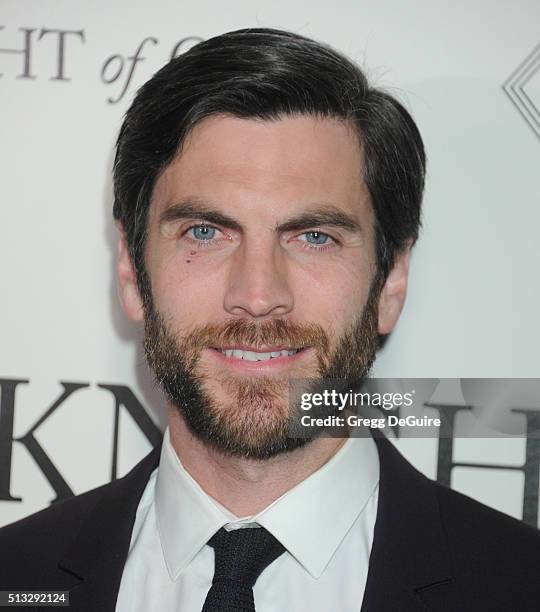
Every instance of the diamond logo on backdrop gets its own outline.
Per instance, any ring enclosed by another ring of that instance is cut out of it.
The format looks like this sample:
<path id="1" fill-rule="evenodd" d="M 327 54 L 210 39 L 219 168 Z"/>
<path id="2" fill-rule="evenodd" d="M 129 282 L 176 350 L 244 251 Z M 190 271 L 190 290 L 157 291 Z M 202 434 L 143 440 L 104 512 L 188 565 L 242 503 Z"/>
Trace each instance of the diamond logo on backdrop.
<path id="1" fill-rule="evenodd" d="M 524 60 L 509 77 L 505 82 L 502 87 L 514 105 L 536 134 L 540 139 L 540 43 Z"/>

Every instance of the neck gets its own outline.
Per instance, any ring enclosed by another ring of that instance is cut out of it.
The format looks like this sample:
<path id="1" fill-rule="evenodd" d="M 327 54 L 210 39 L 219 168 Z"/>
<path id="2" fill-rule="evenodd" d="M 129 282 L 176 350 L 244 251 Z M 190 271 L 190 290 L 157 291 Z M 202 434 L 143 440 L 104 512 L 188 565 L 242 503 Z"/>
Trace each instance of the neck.
<path id="1" fill-rule="evenodd" d="M 238 517 L 255 515 L 289 490 L 304 480 L 328 461 L 344 443 L 346 439 L 319 438 L 312 441 L 303 447 L 283 453 L 269 459 L 261 460 L 226 455 L 197 438 L 188 428 L 183 418 L 177 409 L 169 406 L 169 427 L 171 443 L 183 466 L 203 490 Z"/>

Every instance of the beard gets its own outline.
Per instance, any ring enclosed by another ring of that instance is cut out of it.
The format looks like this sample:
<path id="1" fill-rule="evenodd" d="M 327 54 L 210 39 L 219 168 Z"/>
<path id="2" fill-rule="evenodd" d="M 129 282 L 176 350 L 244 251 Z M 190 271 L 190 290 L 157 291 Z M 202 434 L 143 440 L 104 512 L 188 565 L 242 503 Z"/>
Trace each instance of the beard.
<path id="1" fill-rule="evenodd" d="M 298 348 L 311 347 L 314 351 L 316 363 L 309 374 L 298 372 L 301 385 L 294 394 L 307 391 L 302 386 L 309 377 L 309 392 L 318 391 L 331 378 L 348 387 L 355 387 L 370 373 L 379 344 L 377 329 L 380 279 L 377 274 L 372 283 L 364 309 L 337 339 L 335 348 L 329 353 L 332 337 L 316 323 L 298 324 L 282 319 L 269 320 L 259 324 L 251 320 L 230 319 L 218 324 L 200 326 L 183 335 L 170 330 L 161 314 L 156 311 L 149 287 L 143 292 L 145 316 L 144 348 L 146 359 L 156 382 L 195 436 L 225 455 L 257 459 L 266 459 L 304 446 L 321 434 L 323 430 L 315 428 L 298 436 L 298 425 L 301 412 L 298 401 L 291 398 L 290 376 L 255 376 L 232 374 L 226 370 L 209 372 L 200 359 L 203 349 L 225 346 L 286 346 Z M 333 408 L 325 414 L 334 414 Z"/>

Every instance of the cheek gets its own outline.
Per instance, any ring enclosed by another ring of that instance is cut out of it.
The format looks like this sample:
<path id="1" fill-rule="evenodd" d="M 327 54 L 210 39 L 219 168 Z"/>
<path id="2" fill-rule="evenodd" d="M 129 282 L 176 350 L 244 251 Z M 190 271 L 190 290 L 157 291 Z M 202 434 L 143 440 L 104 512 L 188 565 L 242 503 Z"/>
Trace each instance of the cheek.
<path id="1" fill-rule="evenodd" d="M 181 256 L 176 255 L 162 258 L 159 264 L 149 270 L 152 281 L 152 289 L 156 310 L 187 327 L 190 323 L 203 322 L 216 310 L 216 306 L 221 304 L 219 298 L 220 286 L 212 275 L 198 252 L 192 253 L 188 251 L 185 255 Z"/>
<path id="2" fill-rule="evenodd" d="M 359 313 L 366 303 L 372 276 L 372 271 L 368 261 L 360 258 L 355 261 L 344 261 L 334 262 L 330 265 L 323 264 L 313 267 L 309 271 L 305 269 L 295 278 L 295 290 L 299 315 L 306 320 L 313 320 L 330 329 L 335 329 L 343 327 Z"/>

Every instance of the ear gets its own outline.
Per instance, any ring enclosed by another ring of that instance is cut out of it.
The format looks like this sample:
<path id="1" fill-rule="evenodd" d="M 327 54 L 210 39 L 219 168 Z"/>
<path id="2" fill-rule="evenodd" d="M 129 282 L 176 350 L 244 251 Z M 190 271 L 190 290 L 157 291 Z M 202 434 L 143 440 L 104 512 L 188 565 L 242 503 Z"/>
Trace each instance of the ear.
<path id="1" fill-rule="evenodd" d="M 136 321 L 140 321 L 144 319 L 144 313 L 142 301 L 137 284 L 135 271 L 127 246 L 124 229 L 120 222 L 116 222 L 119 230 L 118 254 L 117 271 L 119 297 L 123 307 L 129 319 Z"/>
<path id="2" fill-rule="evenodd" d="M 390 333 L 394 328 L 398 320 L 404 304 L 407 291 L 408 279 L 409 261 L 411 246 L 409 245 L 397 255 L 395 262 L 383 286 L 379 299 L 378 326 L 378 333 L 384 335 Z"/>

